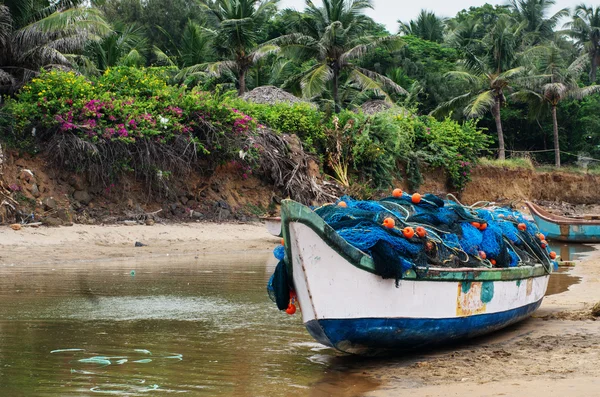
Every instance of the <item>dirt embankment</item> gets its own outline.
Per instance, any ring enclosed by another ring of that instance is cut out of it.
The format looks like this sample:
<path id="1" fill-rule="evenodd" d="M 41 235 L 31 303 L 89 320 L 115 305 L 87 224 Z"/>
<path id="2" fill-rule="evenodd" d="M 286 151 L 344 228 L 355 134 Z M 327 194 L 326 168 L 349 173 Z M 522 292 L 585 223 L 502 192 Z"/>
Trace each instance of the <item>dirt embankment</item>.
<path id="1" fill-rule="evenodd" d="M 481 200 L 501 202 L 525 200 L 565 202 L 573 204 L 600 204 L 600 175 L 570 172 L 545 172 L 528 169 L 516 169 L 504 167 L 484 166 L 479 166 L 472 171 L 472 180 L 467 185 L 464 191 L 456 194 L 464 203 L 473 203 Z M 444 193 L 449 191 L 446 185 L 446 176 L 439 170 L 427 170 L 424 174 L 424 182 L 420 189 L 425 192 Z"/>
<path id="2" fill-rule="evenodd" d="M 117 184 L 108 186 L 92 186 L 80 175 L 51 168 L 41 157 L 18 156 L 5 150 L 0 171 L 0 224 L 15 223 L 15 207 L 21 211 L 16 221 L 21 217 L 33 214 L 35 219 L 51 226 L 68 225 L 73 223 L 88 224 L 113 223 L 124 221 L 152 224 L 156 221 L 168 220 L 185 221 L 216 221 L 233 220 L 245 222 L 269 212 L 276 213 L 278 204 L 285 194 L 270 184 L 239 169 L 233 164 L 222 165 L 210 177 L 192 173 L 182 180 L 172 181 L 170 191 L 152 195 L 147 186 L 133 178 L 122 178 Z M 481 166 L 473 171 L 472 180 L 463 192 L 457 195 L 465 204 L 482 200 L 500 202 L 519 200 L 537 200 L 567 202 L 574 204 L 600 204 L 600 175 L 562 172 L 538 172 L 534 170 Z M 448 193 L 445 174 L 439 170 L 427 170 L 424 174 L 425 179 L 419 191 L 437 194 Z"/>

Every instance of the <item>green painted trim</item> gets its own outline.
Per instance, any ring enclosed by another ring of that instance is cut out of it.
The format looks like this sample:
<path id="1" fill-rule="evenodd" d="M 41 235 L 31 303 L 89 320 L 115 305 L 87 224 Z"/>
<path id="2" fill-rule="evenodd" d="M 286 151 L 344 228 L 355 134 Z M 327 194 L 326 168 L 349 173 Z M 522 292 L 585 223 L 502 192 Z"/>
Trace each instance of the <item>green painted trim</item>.
<path id="1" fill-rule="evenodd" d="M 295 222 L 301 223 L 309 227 L 322 238 L 325 243 L 356 267 L 376 275 L 374 264 L 371 257 L 351 245 L 336 233 L 324 220 L 308 207 L 291 200 L 283 200 L 281 207 L 282 231 L 285 244 L 286 258 L 291 258 L 291 252 L 289 224 Z M 475 268 L 453 269 L 429 269 L 424 276 L 419 276 L 412 270 L 405 273 L 403 279 L 426 281 L 503 281 L 518 280 L 543 276 L 548 274 L 542 265 L 497 269 Z M 288 273 L 291 279 L 293 270 L 291 260 L 287 260 Z"/>

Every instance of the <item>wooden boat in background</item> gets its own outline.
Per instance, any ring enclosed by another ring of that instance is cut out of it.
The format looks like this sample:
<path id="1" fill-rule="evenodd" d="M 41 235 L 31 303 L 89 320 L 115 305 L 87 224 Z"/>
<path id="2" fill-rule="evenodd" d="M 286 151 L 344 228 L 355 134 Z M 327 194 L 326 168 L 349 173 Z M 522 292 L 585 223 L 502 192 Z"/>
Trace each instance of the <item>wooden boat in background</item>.
<path id="1" fill-rule="evenodd" d="M 584 215 L 577 217 L 568 217 L 552 214 L 536 204 L 530 202 L 526 202 L 533 218 L 541 233 L 545 235 L 547 239 L 572 242 L 596 242 L 600 241 L 600 215 Z"/>
<path id="2" fill-rule="evenodd" d="M 345 352 L 359 354 L 371 354 L 389 350 L 405 350 L 477 336 L 497 330 L 524 319 L 532 314 L 540 305 L 545 294 L 551 270 L 541 265 L 506 268 L 431 268 L 418 277 L 413 269 L 406 272 L 396 288 L 394 279 L 384 279 L 375 273 L 375 266 L 371 257 L 348 243 L 318 215 L 307 207 L 290 200 L 284 200 L 281 207 L 282 229 L 285 242 L 287 271 L 297 295 L 304 323 L 308 331 L 318 342 Z"/>

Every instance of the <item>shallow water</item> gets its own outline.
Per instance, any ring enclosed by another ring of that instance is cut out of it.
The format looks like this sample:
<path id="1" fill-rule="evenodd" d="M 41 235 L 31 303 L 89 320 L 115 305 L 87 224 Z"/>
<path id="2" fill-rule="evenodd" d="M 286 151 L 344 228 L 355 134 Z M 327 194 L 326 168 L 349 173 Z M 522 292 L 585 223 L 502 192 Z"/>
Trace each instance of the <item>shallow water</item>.
<path id="1" fill-rule="evenodd" d="M 0 395 L 64 396 L 69 395 L 142 395 L 186 392 L 191 395 L 282 396 L 307 395 L 328 395 L 338 389 L 342 395 L 348 381 L 329 366 L 335 352 L 314 342 L 302 326 L 300 316 L 289 316 L 278 311 L 266 295 L 265 286 L 274 266 L 270 252 L 245 256 L 237 255 L 178 258 L 143 262 L 93 263 L 28 267 L 0 266 Z M 372 388 L 363 381 L 360 388 Z"/>
<path id="2" fill-rule="evenodd" d="M 377 378 L 366 378 L 356 375 L 357 369 L 368 363 L 361 358 L 343 356 L 313 341 L 302 325 L 300 315 L 288 316 L 279 311 L 267 297 L 265 287 L 275 265 L 272 253 L 238 254 L 149 258 L 144 260 L 0 266 L 0 396 L 34 395 L 39 396 L 121 395 L 133 396 L 181 393 L 197 396 L 356 396 L 379 387 Z M 552 275 L 548 294 L 564 292 L 580 279 L 562 272 Z"/>
<path id="3" fill-rule="evenodd" d="M 560 267 L 557 271 L 553 272 L 550 278 L 546 294 L 548 296 L 568 291 L 570 287 L 581 282 L 581 277 L 570 275 L 571 267 Z M 561 261 L 570 262 L 580 260 L 588 254 L 594 251 L 593 247 L 583 244 L 567 243 L 551 242 L 550 247 L 553 251 L 557 252 L 560 256 Z"/>

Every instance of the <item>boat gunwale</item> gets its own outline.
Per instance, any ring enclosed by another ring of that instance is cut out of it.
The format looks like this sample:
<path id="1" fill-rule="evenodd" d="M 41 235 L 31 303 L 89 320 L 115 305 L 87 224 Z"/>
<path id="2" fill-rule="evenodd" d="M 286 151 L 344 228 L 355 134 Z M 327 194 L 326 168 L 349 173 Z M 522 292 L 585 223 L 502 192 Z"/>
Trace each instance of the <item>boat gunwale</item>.
<path id="1" fill-rule="evenodd" d="M 593 226 L 597 225 L 600 226 L 600 220 L 573 218 L 553 214 L 547 211 L 542 207 L 532 202 L 526 201 L 525 203 L 534 216 L 537 216 L 548 222 L 555 224 L 564 225 L 589 225 Z"/>
<path id="2" fill-rule="evenodd" d="M 310 228 L 329 246 L 354 266 L 371 273 L 376 274 L 373 260 L 369 255 L 353 246 L 344 239 L 329 225 L 311 209 L 295 201 L 287 199 L 282 201 L 281 212 L 282 230 L 287 258 L 292 258 L 290 239 L 290 223 L 295 222 L 302 223 Z M 537 265 L 506 268 L 420 268 L 426 274 L 420 275 L 412 269 L 404 273 L 402 279 L 421 281 L 513 281 L 536 277 L 546 276 L 548 272 L 541 263 Z M 286 262 L 289 278 L 293 278 L 293 271 L 292 260 Z"/>

